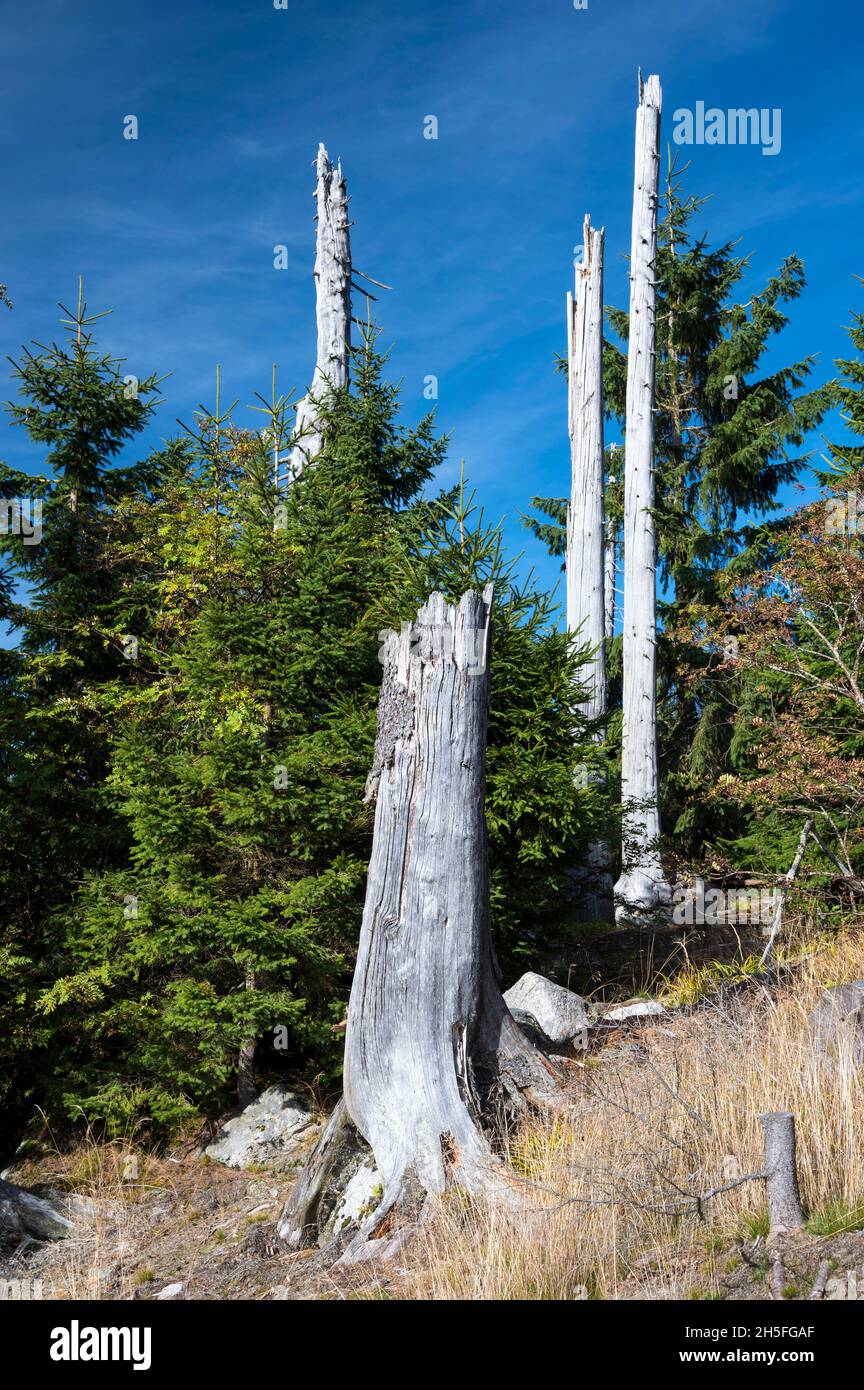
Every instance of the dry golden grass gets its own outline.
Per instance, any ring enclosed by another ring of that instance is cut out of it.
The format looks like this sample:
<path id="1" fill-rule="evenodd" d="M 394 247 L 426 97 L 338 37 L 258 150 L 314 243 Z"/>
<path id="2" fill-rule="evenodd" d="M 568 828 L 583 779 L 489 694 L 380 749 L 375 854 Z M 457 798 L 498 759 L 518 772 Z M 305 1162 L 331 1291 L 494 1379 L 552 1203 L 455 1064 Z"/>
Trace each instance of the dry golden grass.
<path id="1" fill-rule="evenodd" d="M 845 1059 L 832 1070 L 812 1067 L 806 1015 L 824 987 L 864 976 L 864 935 L 851 931 L 798 957 L 793 983 L 773 998 L 758 988 L 725 1004 L 707 1005 L 673 1023 L 653 1023 L 587 1063 L 574 1087 L 574 1109 L 565 1121 L 529 1124 L 514 1139 L 509 1157 L 516 1171 L 535 1187 L 536 1208 L 516 1213 L 450 1196 L 425 1232 L 422 1250 L 407 1272 L 399 1294 L 407 1298 L 503 1300 L 644 1297 L 717 1297 L 737 1237 L 763 1230 L 764 1184 L 751 1181 L 699 1204 L 695 1198 L 763 1167 L 760 1112 L 789 1109 L 796 1117 L 802 1198 L 818 1234 L 864 1222 L 864 1077 Z"/>
<path id="2" fill-rule="evenodd" d="M 864 1071 L 843 1058 L 832 1069 L 813 1067 L 806 1017 L 824 987 L 864 976 L 864 931 L 850 930 L 826 941 L 801 940 L 785 949 L 792 981 L 774 996 L 753 982 L 747 992 L 624 1032 L 572 1069 L 571 1108 L 559 1119 L 527 1123 L 511 1140 L 507 1158 L 528 1199 L 518 1212 L 449 1194 L 412 1248 L 402 1276 L 378 1278 L 368 1266 L 354 1296 L 486 1300 L 720 1297 L 739 1241 L 765 1231 L 763 1183 L 754 1180 L 698 1202 L 698 1198 L 762 1167 L 761 1112 L 790 1109 L 796 1117 L 802 1198 L 816 1235 L 864 1225 Z M 190 1159 L 147 1154 L 132 1135 L 107 1144 L 88 1137 L 71 1150 L 43 1152 L 30 1178 L 93 1200 L 92 1215 L 80 1216 L 74 1238 L 56 1243 L 48 1276 L 57 1298 L 104 1298 L 106 1270 L 110 1268 L 111 1298 L 130 1297 L 149 1280 L 162 1279 L 205 1275 L 222 1226 L 243 1231 L 249 1176 Z M 689 967 L 663 986 L 677 998 L 693 1000 L 724 973 Z M 144 1207 L 158 1197 L 177 1240 L 158 1255 Z M 201 1193 L 217 1197 L 216 1207 L 198 1222 Z M 27 1160 L 15 1177 L 28 1181 Z M 227 1296 L 216 1285 L 209 1296 Z"/>
<path id="3" fill-rule="evenodd" d="M 105 1298 L 109 1276 L 112 1299 L 127 1298 L 154 1279 L 146 1231 L 138 1214 L 156 1194 L 165 1203 L 175 1224 L 190 1219 L 187 1213 L 198 1192 L 217 1192 L 237 1176 L 222 1168 L 149 1153 L 131 1135 L 106 1142 L 89 1131 L 71 1147 L 50 1147 L 35 1160 L 23 1160 L 15 1175 L 19 1182 L 36 1181 L 54 1191 L 66 1193 L 74 1203 L 75 1229 L 70 1237 L 45 1248 L 52 1254 L 46 1278 L 51 1298 L 89 1300 Z"/>
<path id="4" fill-rule="evenodd" d="M 98 1143 L 89 1135 L 72 1150 L 63 1154 L 57 1152 L 53 1165 L 43 1164 L 40 1177 L 75 1195 L 80 1207 L 74 1236 L 57 1244 L 52 1281 L 58 1297 L 79 1300 L 93 1300 L 104 1296 L 102 1270 L 107 1266 L 119 1267 L 116 1296 L 129 1298 L 133 1285 L 137 1253 L 130 1207 L 139 1197 L 146 1162 L 128 1142 Z M 92 1211 L 86 1212 L 86 1203 L 92 1204 Z"/>

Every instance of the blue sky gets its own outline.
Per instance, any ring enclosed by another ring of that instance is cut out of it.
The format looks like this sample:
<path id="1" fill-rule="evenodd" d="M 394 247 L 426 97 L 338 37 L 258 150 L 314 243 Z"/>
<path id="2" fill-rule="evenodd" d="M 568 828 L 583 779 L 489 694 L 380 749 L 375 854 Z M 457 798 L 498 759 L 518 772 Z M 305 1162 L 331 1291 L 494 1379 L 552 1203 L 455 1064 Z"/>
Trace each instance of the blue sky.
<path id="1" fill-rule="evenodd" d="M 823 8 L 780 0 L 590 0 L 582 11 L 569 0 L 454 0 L 422 4 L 412 0 L 288 0 L 284 10 L 267 0 L 144 0 L 134 6 L 99 0 L 19 0 L 4 7 L 5 56 L 0 147 L 6 194 L 0 242 L 0 280 L 7 283 L 16 308 L 0 314 L 3 400 L 14 392 L 5 355 L 57 333 L 58 299 L 70 304 L 82 273 L 91 309 L 113 308 L 98 336 L 137 375 L 171 372 L 150 440 L 162 439 L 212 395 L 215 362 L 222 363 L 224 391 L 244 405 L 269 388 L 271 363 L 278 363 L 280 387 L 305 390 L 313 361 L 313 162 L 319 139 L 343 162 L 352 200 L 354 261 L 394 289 L 377 308 L 410 421 L 422 414 L 424 377 L 439 377 L 439 425 L 454 435 L 444 483 L 457 476 L 460 457 L 491 518 L 506 516 L 508 535 L 551 584 L 559 570 L 517 522 L 533 493 L 562 495 L 568 486 L 566 402 L 551 360 L 563 347 L 563 305 L 584 213 L 607 228 L 607 303 L 626 305 L 636 71 L 659 72 L 664 87 L 664 139 L 671 139 L 674 109 L 695 106 L 781 108 L 783 149 L 773 158 L 753 147 L 703 146 L 691 149 L 690 189 L 714 196 L 701 220 L 714 241 L 737 236 L 753 257 L 744 295 L 760 285 L 789 251 L 804 257 L 809 283 L 775 360 L 820 352 L 817 381 L 832 375 L 831 359 L 847 350 L 844 326 L 861 302 L 864 127 L 860 101 L 861 14 L 854 0 L 835 0 Z M 40 470 L 37 450 L 4 419 L 0 455 L 15 466 Z M 123 140 L 123 119 L 138 116 L 139 140 Z M 288 269 L 273 269 L 275 244 L 288 246 Z M 427 115 L 438 117 L 438 140 L 422 138 Z M 260 418 L 240 408 L 237 419 L 253 426 Z"/>

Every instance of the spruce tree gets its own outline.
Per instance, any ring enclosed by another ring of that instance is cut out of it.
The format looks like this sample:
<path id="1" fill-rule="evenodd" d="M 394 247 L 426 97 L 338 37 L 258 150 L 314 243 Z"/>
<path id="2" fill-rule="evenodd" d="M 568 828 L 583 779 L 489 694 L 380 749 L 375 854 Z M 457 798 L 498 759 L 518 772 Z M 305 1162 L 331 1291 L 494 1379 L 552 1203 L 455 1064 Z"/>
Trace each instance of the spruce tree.
<path id="1" fill-rule="evenodd" d="M 827 467 L 817 471 L 824 485 L 823 496 L 801 507 L 764 538 L 760 563 L 742 574 L 731 568 L 720 579 L 717 603 L 690 607 L 690 638 L 703 666 L 699 698 L 709 689 L 729 731 L 727 753 L 717 787 L 704 786 L 708 810 L 718 812 L 717 853 L 722 859 L 762 875 L 786 871 L 806 817 L 814 823 L 807 867 L 839 882 L 841 902 L 862 872 L 861 833 L 864 802 L 860 789 L 864 752 L 864 696 L 862 692 L 860 597 L 862 582 L 864 455 L 854 439 L 864 433 L 864 336 L 861 313 L 855 313 L 848 331 L 856 355 L 836 361 L 840 378 L 833 384 L 843 423 L 853 440 L 828 441 Z"/>
<path id="2" fill-rule="evenodd" d="M 111 734 L 92 696 L 104 680 L 130 678 L 118 637 L 131 626 L 137 602 L 132 567 L 117 564 L 118 509 L 124 498 L 150 488 L 162 474 L 164 459 L 122 464 L 119 456 L 145 425 L 154 408 L 158 382 L 151 376 L 136 382 L 119 361 L 97 350 L 91 328 L 98 315 L 89 315 L 80 286 L 76 309 L 63 312 L 64 338 L 49 345 L 32 344 L 12 366 L 20 398 L 9 406 L 12 419 L 44 453 L 34 475 L 0 464 L 0 497 L 18 502 L 28 526 L 6 527 L 0 535 L 2 617 L 18 643 L 0 659 L 0 854 L 5 930 L 0 966 L 0 1016 L 6 1095 L 2 1108 L 10 1143 L 27 1108 L 42 1100 L 57 1062 L 49 1019 L 34 1011 L 34 1000 L 64 967 L 58 920 L 87 874 L 126 857 L 125 828 L 103 800 Z"/>
<path id="3" fill-rule="evenodd" d="M 714 576 L 758 542 L 761 519 L 778 511 L 778 489 L 796 478 L 810 456 L 800 451 L 831 405 L 831 388 L 803 389 L 816 361 L 814 354 L 762 376 L 759 367 L 771 343 L 789 321 L 784 307 L 800 297 L 806 285 L 801 258 L 788 255 L 762 290 L 753 292 L 745 304 L 735 303 L 734 292 L 748 271 L 749 258 L 737 255 L 734 242 L 711 248 L 705 236 L 695 236 L 690 225 L 707 200 L 682 193 L 683 174 L 670 158 L 658 249 L 658 334 L 656 459 L 659 556 L 670 600 L 679 604 L 712 595 Z M 612 411 L 623 427 L 626 351 L 609 344 L 606 361 L 607 395 Z M 609 311 L 610 326 L 626 343 L 627 317 L 622 309 Z"/>
<path id="4" fill-rule="evenodd" d="M 138 683 L 104 685 L 98 696 L 118 729 L 109 786 L 115 809 L 127 825 L 132 844 L 130 864 L 89 880 L 66 932 L 76 968 L 45 1001 L 45 1007 L 97 991 L 99 1002 L 87 1020 L 70 1019 L 89 1032 L 70 1091 L 88 1114 L 123 1122 L 128 1108 L 170 1125 L 194 1108 L 224 1105 L 255 1039 L 262 1043 L 261 1067 L 336 1065 L 342 989 L 365 872 L 369 825 L 361 794 L 374 732 L 377 643 L 371 604 L 385 577 L 390 522 L 430 475 L 444 451 L 427 420 L 410 432 L 394 423 L 397 392 L 383 383 L 373 350 L 358 354 L 355 394 L 342 391 L 330 404 L 327 452 L 284 493 L 275 491 L 266 443 L 236 426 L 225 403 L 198 414 L 184 467 L 156 499 L 145 495 L 128 508 L 127 558 L 147 554 L 153 571 L 153 621 L 136 632 Z"/>
<path id="5" fill-rule="evenodd" d="M 864 312 L 854 311 L 847 332 L 856 356 L 840 358 L 835 361 L 839 374 L 835 384 L 835 402 L 839 408 L 843 424 L 853 438 L 853 442 L 828 442 L 829 470 L 822 473 L 823 480 L 832 483 L 840 476 L 861 471 L 864 467 L 864 445 L 854 441 L 864 437 Z M 864 285 L 864 277 L 857 277 L 860 284 Z"/>
<path id="6" fill-rule="evenodd" d="M 226 406 L 200 412 L 182 460 L 156 496 L 145 493 L 124 503 L 117 564 L 130 566 L 147 556 L 133 680 L 103 681 L 92 698 L 115 732 L 106 796 L 130 839 L 128 862 L 89 875 L 64 925 L 68 970 L 40 1002 L 64 1040 L 67 1072 L 54 1104 L 122 1128 L 134 1114 L 163 1129 L 231 1103 L 245 1087 L 283 1073 L 334 1076 L 340 1063 L 342 1019 L 359 928 L 373 817 L 362 796 L 372 754 L 380 675 L 378 632 L 409 614 L 419 592 L 436 583 L 454 589 L 491 566 L 501 576 L 491 730 L 488 806 L 496 935 L 506 969 L 539 948 L 560 913 L 560 892 L 567 868 L 598 812 L 596 793 L 575 784 L 572 724 L 563 696 L 573 686 L 575 657 L 552 627 L 543 596 L 505 576 L 497 540 L 474 543 L 470 507 L 452 494 L 427 499 L 422 492 L 447 449 L 428 416 L 413 430 L 398 424 L 398 389 L 387 383 L 373 333 L 354 354 L 351 388 L 331 393 L 326 405 L 325 449 L 285 492 L 275 491 L 267 442 L 233 425 Z"/>

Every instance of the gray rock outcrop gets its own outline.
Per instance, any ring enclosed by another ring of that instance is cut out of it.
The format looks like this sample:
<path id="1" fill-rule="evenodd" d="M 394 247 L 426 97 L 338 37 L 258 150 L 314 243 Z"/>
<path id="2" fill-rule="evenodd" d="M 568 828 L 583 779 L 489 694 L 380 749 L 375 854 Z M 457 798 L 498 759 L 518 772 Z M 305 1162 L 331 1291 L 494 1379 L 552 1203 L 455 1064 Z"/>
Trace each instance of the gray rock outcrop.
<path id="1" fill-rule="evenodd" d="M 536 973 L 527 972 L 504 994 L 505 1002 L 518 1022 L 524 1027 L 527 1014 L 553 1046 L 559 1047 L 574 1043 L 584 1045 L 588 1027 L 588 1015 L 585 1001 L 580 996 Z"/>
<path id="2" fill-rule="evenodd" d="M 261 1166 L 283 1171 L 295 1168 L 319 1129 L 306 1101 L 299 1093 L 282 1084 L 268 1088 L 240 1113 L 227 1121 L 213 1141 L 203 1150 L 209 1158 L 233 1168 L 243 1169 Z"/>

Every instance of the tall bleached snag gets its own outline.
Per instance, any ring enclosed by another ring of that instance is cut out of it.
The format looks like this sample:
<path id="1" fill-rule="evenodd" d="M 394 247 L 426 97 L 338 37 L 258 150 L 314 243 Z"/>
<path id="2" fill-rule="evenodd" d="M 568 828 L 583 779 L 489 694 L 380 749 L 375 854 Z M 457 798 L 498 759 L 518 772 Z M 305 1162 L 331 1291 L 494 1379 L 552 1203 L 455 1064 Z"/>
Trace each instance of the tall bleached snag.
<path id="1" fill-rule="evenodd" d="M 603 272 L 604 230 L 594 230 L 585 216 L 583 263 L 576 268 L 575 295 L 567 295 L 568 345 L 568 423 L 571 451 L 571 492 L 568 513 L 566 553 L 567 627 L 593 648 L 593 656 L 579 674 L 590 693 L 580 709 L 588 719 L 602 718 L 606 712 L 604 574 L 605 524 L 604 516 L 603 439 L 604 421 L 602 371 L 603 337 Z"/>
<path id="2" fill-rule="evenodd" d="M 521 1194 L 483 1129 L 503 1112 L 559 1103 L 559 1076 L 550 1063 L 532 1047 L 511 1016 L 501 994 L 490 935 L 488 864 L 484 808 L 492 587 L 481 595 L 469 590 L 455 606 L 434 592 L 412 623 L 385 635 L 376 749 L 366 797 L 376 799 L 374 834 L 359 947 L 348 1011 L 344 1073 L 346 1111 L 373 1150 L 383 1184 L 382 1200 L 358 1233 L 345 1258 L 353 1258 L 395 1208 L 414 1220 L 424 1201 L 452 1184 L 472 1193 L 491 1192 L 510 1201 Z M 314 1240 L 314 1219 L 345 1118 L 339 1107 L 323 1142 L 300 1178 L 280 1223 L 280 1233 L 294 1245 Z"/>
<path id="3" fill-rule="evenodd" d="M 317 241 L 315 267 L 317 342 L 316 366 L 309 392 L 298 405 L 295 432 L 295 444 L 289 461 L 289 481 L 297 475 L 322 449 L 321 403 L 329 389 L 340 389 L 347 385 L 349 378 L 352 274 L 347 191 L 340 164 L 334 168 L 322 143 L 317 155 Z"/>
<path id="4" fill-rule="evenodd" d="M 621 875 L 616 885 L 616 915 L 625 919 L 631 912 L 648 911 L 671 901 L 671 891 L 663 873 L 659 845 L 660 832 L 656 712 L 656 543 L 654 517 L 654 397 L 656 325 L 656 261 L 662 92 L 657 75 L 643 83 L 640 73 L 636 128 L 634 193 L 631 246 L 629 332 L 626 410 L 624 526 L 622 797 L 624 815 Z"/>
<path id="5" fill-rule="evenodd" d="M 607 709 L 605 640 L 606 634 L 605 586 L 606 536 L 604 509 L 604 408 L 602 371 L 603 349 L 603 277 L 604 231 L 593 229 L 586 215 L 582 263 L 576 267 L 575 295 L 567 295 L 568 370 L 568 423 L 571 451 L 571 493 L 567 517 L 566 568 L 568 630 L 592 648 L 592 657 L 579 674 L 587 689 L 587 699 L 578 706 L 585 719 L 603 720 Z M 585 873 L 579 874 L 587 916 L 595 918 L 605 913 L 611 888 L 606 847 L 599 840 L 589 847 Z"/>

